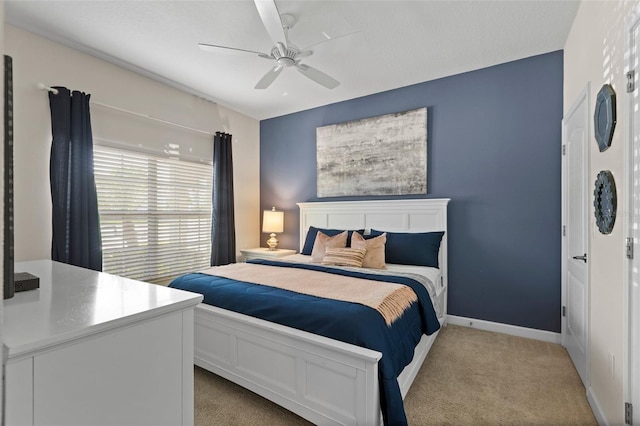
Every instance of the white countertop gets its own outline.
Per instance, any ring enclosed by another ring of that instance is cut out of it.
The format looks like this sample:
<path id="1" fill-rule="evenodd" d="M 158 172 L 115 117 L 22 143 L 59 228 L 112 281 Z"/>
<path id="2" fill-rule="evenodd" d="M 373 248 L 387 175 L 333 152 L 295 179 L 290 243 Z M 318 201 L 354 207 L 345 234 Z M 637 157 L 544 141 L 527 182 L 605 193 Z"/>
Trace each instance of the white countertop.
<path id="1" fill-rule="evenodd" d="M 15 272 L 27 272 L 38 277 L 40 281 L 40 289 L 14 293 L 14 297 L 4 301 L 4 343 L 9 349 L 9 358 L 15 357 L 56 345 L 84 336 L 117 327 L 127 323 L 194 306 L 202 300 L 202 295 L 153 284 L 146 283 L 48 260 L 15 263 Z"/>

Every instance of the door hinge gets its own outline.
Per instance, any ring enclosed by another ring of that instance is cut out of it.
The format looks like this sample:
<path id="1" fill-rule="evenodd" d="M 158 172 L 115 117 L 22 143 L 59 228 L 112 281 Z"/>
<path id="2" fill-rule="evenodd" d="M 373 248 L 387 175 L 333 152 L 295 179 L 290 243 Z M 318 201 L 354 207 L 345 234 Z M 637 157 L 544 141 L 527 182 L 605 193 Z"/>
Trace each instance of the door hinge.
<path id="1" fill-rule="evenodd" d="M 566 155 L 566 145 L 562 145 L 562 155 Z"/>
<path id="2" fill-rule="evenodd" d="M 625 244 L 626 250 L 626 256 L 629 260 L 634 258 L 634 240 L 632 237 L 628 237 Z"/>
<path id="3" fill-rule="evenodd" d="M 562 227 L 562 236 L 566 236 L 566 227 L 564 224 Z"/>
<path id="4" fill-rule="evenodd" d="M 632 416 L 633 412 L 632 404 L 627 402 L 625 402 L 625 424 L 631 425 L 633 424 L 633 420 Z"/>
<path id="5" fill-rule="evenodd" d="M 566 317 L 566 306 L 562 306 L 562 316 L 565 317 Z"/>
<path id="6" fill-rule="evenodd" d="M 636 71 L 632 70 L 628 72 L 627 71 L 626 76 L 627 81 L 626 84 L 626 89 L 627 93 L 632 93 L 635 89 L 635 72 Z"/>

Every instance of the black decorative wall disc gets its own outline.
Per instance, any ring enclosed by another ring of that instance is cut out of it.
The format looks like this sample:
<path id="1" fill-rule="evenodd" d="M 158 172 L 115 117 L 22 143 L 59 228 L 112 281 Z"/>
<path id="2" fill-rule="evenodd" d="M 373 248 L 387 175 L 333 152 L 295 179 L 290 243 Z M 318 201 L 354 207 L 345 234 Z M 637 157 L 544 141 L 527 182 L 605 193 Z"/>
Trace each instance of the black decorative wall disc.
<path id="1" fill-rule="evenodd" d="M 603 234 L 610 234 L 614 226 L 617 208 L 617 196 L 615 182 L 614 178 L 611 172 L 607 170 L 599 173 L 595 182 L 594 196 L 595 218 L 599 231 Z"/>

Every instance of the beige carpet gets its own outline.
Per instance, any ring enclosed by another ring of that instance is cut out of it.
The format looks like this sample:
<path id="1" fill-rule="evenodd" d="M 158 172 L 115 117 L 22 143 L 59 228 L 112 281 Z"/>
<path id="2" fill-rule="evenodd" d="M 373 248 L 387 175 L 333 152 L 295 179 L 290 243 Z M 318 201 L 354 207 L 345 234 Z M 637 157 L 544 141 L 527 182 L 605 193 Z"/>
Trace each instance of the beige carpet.
<path id="1" fill-rule="evenodd" d="M 585 390 L 564 348 L 558 345 L 469 328 L 449 325 L 442 330 L 405 399 L 405 407 L 409 425 L 597 425 L 596 421 L 586 399 Z M 306 421 L 282 408 L 240 387 L 197 367 L 195 373 L 195 426 L 233 425 L 307 425 Z"/>

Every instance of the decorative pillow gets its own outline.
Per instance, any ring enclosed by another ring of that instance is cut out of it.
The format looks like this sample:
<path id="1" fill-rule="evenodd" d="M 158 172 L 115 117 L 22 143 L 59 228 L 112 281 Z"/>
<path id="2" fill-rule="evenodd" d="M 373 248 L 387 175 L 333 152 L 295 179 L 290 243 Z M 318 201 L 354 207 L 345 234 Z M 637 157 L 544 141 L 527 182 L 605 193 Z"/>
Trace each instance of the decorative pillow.
<path id="1" fill-rule="evenodd" d="M 305 240 L 301 254 L 306 255 L 311 255 L 312 253 L 316 237 L 318 231 L 322 232 L 328 236 L 334 236 L 344 232 L 344 230 L 316 228 L 317 227 L 310 226 L 306 235 Z M 347 243 L 346 247 L 349 247 L 352 234 L 355 231 L 351 230 L 352 231 L 348 231 Z M 359 230 L 357 231 L 363 233 L 365 230 Z"/>
<path id="2" fill-rule="evenodd" d="M 367 250 L 363 248 L 327 248 L 321 263 L 324 265 L 344 266 L 353 267 L 362 267 Z"/>
<path id="3" fill-rule="evenodd" d="M 385 259 L 387 263 L 425 266 L 439 268 L 438 256 L 440 245 L 444 232 L 408 233 L 400 233 L 386 232 Z M 384 232 L 371 229 L 371 237 L 382 235 Z"/>
<path id="4" fill-rule="evenodd" d="M 356 232 L 352 235 L 351 248 L 362 248 L 367 250 L 362 263 L 362 267 L 366 268 L 381 269 L 386 269 L 385 260 L 385 253 L 386 233 L 377 236 L 366 240 L 360 233 Z"/>
<path id="5" fill-rule="evenodd" d="M 317 263 L 321 262 L 325 254 L 326 248 L 345 248 L 347 239 L 348 232 L 344 231 L 334 236 L 328 236 L 322 232 L 318 230 L 317 234 L 311 255 L 311 262 L 315 262 Z"/>

